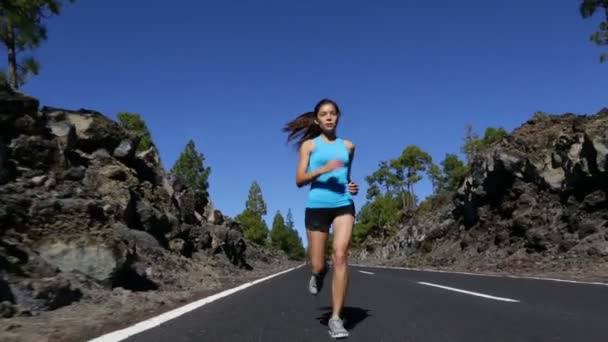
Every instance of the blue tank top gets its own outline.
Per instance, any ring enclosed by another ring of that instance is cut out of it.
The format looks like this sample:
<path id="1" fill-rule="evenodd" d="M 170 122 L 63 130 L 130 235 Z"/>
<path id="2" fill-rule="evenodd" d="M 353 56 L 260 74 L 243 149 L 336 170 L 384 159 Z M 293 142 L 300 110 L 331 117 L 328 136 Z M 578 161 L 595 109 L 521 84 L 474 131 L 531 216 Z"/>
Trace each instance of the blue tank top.
<path id="1" fill-rule="evenodd" d="M 350 165 L 349 151 L 342 139 L 337 139 L 333 142 L 326 142 L 320 137 L 314 138 L 314 148 L 310 156 L 309 161 L 308 172 L 313 171 L 323 166 L 329 161 L 333 159 L 337 159 L 344 162 L 344 167 L 332 171 L 321 175 L 311 182 L 307 202 L 307 207 L 312 208 L 331 208 L 349 205 L 353 202 L 352 197 L 348 189 L 348 172 Z"/>

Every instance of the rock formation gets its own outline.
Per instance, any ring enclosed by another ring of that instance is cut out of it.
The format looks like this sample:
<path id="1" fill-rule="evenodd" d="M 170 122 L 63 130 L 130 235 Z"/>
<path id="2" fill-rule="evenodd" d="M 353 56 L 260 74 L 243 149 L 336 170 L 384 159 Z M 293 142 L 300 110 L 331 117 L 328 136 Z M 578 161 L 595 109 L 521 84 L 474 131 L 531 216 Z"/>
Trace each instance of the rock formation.
<path id="1" fill-rule="evenodd" d="M 251 268 L 245 254 L 266 256 L 267 263 L 277 256 L 253 248 L 246 252 L 248 245 L 238 224 L 221 214 L 200 191 L 185 187 L 178 179 L 165 173 L 155 146 L 141 153 L 136 152 L 138 138 L 122 128 L 119 124 L 92 110 L 69 110 L 39 106 L 38 100 L 5 88 L 0 91 L 0 316 L 7 317 L 18 315 L 29 315 L 42 310 L 53 310 L 79 300 L 89 288 L 113 289 L 118 287 L 134 291 L 180 288 L 186 286 L 188 273 L 196 262 L 206 263 L 215 255 L 226 261 L 224 267 Z"/>
<path id="2" fill-rule="evenodd" d="M 353 255 L 362 262 L 404 265 L 427 265 L 467 269 L 480 269 L 493 271 L 522 269 L 542 272 L 581 271 L 595 269 L 608 279 L 608 145 L 608 108 L 594 115 L 536 115 L 506 138 L 477 156 L 472 164 L 470 173 L 459 190 L 451 199 L 428 215 L 413 218 L 401 226 L 397 236 L 386 241 L 369 240 Z"/>

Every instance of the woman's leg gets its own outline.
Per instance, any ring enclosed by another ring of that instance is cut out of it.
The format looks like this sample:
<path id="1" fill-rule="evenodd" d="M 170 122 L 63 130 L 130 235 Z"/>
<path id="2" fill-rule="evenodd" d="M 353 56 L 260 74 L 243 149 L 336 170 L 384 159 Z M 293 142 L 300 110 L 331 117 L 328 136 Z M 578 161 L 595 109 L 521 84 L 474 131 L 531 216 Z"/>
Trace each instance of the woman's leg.
<path id="1" fill-rule="evenodd" d="M 326 247 L 328 236 L 327 232 L 307 230 L 309 256 L 311 264 L 312 274 L 320 274 L 326 271 L 325 269 L 325 257 Z"/>
<path id="2" fill-rule="evenodd" d="M 332 283 L 333 311 L 333 318 L 338 318 L 343 307 L 348 285 L 348 262 L 347 264 L 348 250 L 351 239 L 354 220 L 354 216 L 351 214 L 337 216 L 334 221 L 333 252 L 333 279 Z"/>

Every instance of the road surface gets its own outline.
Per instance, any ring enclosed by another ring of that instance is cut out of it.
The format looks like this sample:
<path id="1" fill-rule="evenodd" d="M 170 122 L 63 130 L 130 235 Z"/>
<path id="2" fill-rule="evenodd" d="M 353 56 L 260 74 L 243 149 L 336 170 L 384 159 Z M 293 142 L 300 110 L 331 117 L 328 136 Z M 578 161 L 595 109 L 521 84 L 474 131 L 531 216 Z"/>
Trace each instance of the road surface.
<path id="1" fill-rule="evenodd" d="M 351 267 L 350 285 L 345 312 L 346 326 L 351 336 L 344 341 L 364 341 L 369 342 L 394 341 L 437 342 L 441 341 L 484 342 L 511 342 L 526 341 L 608 342 L 608 285 L 573 283 L 541 280 L 361 267 Z M 321 294 L 315 297 L 307 294 L 308 265 L 259 283 L 207 304 L 173 319 L 124 339 L 129 342 L 258 341 L 332 341 L 327 330 L 327 321 L 331 313 L 330 302 L 330 272 Z"/>

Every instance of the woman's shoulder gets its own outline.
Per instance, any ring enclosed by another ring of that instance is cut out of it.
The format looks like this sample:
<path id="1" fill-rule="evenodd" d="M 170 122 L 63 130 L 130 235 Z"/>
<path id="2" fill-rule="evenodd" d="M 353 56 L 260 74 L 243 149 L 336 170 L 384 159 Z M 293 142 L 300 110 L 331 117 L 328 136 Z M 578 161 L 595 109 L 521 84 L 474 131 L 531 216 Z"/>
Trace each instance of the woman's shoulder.
<path id="1" fill-rule="evenodd" d="M 303 141 L 300 148 L 304 151 L 308 151 L 309 152 L 313 150 L 315 146 L 315 139 L 307 139 Z"/>
<path id="2" fill-rule="evenodd" d="M 346 147 L 350 150 L 354 150 L 355 146 L 352 140 L 343 138 L 341 139 Z"/>

